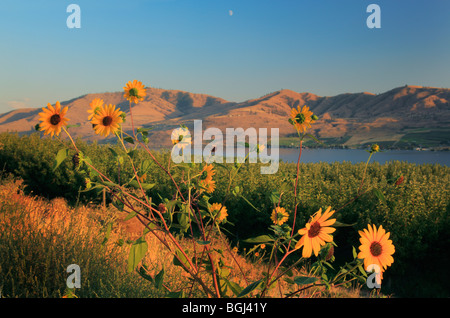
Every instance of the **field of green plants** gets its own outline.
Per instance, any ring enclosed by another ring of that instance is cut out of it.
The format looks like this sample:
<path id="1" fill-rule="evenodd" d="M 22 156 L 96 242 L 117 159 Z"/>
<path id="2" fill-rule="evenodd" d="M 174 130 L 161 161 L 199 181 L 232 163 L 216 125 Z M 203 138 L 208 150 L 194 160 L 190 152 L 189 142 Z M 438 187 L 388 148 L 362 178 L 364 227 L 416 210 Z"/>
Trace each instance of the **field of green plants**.
<path id="1" fill-rule="evenodd" d="M 386 164 L 370 163 L 367 168 L 362 189 L 358 192 L 364 173 L 365 164 L 335 163 L 299 164 L 299 179 L 297 224 L 303 224 L 320 208 L 331 206 L 336 212 L 337 221 L 348 226 L 338 228 L 334 235 L 336 263 L 351 259 L 352 248 L 358 240 L 358 230 L 369 224 L 383 224 L 395 246 L 394 262 L 389 270 L 384 274 L 382 291 L 396 296 L 448 297 L 450 288 L 445 282 L 450 281 L 448 272 L 445 267 L 449 260 L 450 234 L 450 167 L 436 165 L 419 165 L 400 162 Z M 88 176 L 76 170 L 72 152 L 54 171 L 55 157 L 59 150 L 65 147 L 60 140 L 43 138 L 38 134 L 23 136 L 4 132 L 0 137 L 0 171 L 5 174 L 10 173 L 23 180 L 26 192 L 49 199 L 63 197 L 72 205 L 91 203 L 103 204 L 100 189 L 87 189 L 91 180 L 87 180 Z M 233 245 L 251 248 L 243 240 L 268 233 L 268 228 L 271 224 L 270 214 L 274 208 L 275 197 L 288 212 L 294 210 L 293 180 L 296 174 L 296 164 L 281 163 L 278 172 L 272 175 L 260 174 L 260 164 L 243 164 L 232 185 L 233 195 L 227 198 L 228 221 L 223 228 Z M 118 183 L 122 180 L 129 180 L 133 173 L 129 165 L 121 165 L 119 159 L 111 154 L 118 146 L 76 141 L 79 150 L 91 159 L 94 166 Z M 136 166 L 148 164 L 145 183 L 155 185 L 146 193 L 158 204 L 158 198 L 168 197 L 174 190 L 170 179 L 148 159 L 148 154 L 138 150 L 132 155 Z M 211 196 L 211 201 L 221 202 L 228 186 L 228 170 L 224 167 L 216 166 L 216 189 Z M 167 151 L 154 154 L 163 165 L 167 166 L 170 155 Z M 175 177 L 183 173 L 174 166 L 171 171 Z M 112 201 L 106 196 L 106 205 Z M 397 182 L 402 175 L 402 182 Z"/>

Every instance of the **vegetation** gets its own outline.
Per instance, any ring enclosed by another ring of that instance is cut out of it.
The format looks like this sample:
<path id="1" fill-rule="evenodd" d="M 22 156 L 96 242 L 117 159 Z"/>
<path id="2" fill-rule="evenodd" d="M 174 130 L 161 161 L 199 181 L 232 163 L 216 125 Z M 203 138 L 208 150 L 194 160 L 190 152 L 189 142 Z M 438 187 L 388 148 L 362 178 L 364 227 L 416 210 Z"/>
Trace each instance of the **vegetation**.
<path id="1" fill-rule="evenodd" d="M 91 260 L 100 258 L 101 268 L 112 274 L 105 265 L 120 269 L 114 262 L 121 256 L 109 258 L 120 247 L 128 244 L 127 273 L 121 279 L 134 279 L 136 273 L 151 286 L 156 297 L 302 297 L 309 289 L 313 296 L 329 296 L 336 287 L 366 286 L 379 293 L 383 279 L 383 287 L 414 296 L 418 291 L 440 295 L 447 293 L 441 275 L 427 288 L 405 285 L 399 274 L 409 282 L 422 283 L 411 270 L 426 266 L 445 276 L 445 269 L 439 260 L 446 258 L 446 250 L 449 245 L 449 168 L 435 165 L 369 164 L 371 157 L 381 150 L 378 144 L 371 144 L 366 164 L 302 164 L 303 141 L 307 138 L 320 142 L 307 131 L 319 119 L 307 106 L 292 108 L 288 121 L 298 133 L 299 156 L 296 164 L 282 164 L 276 174 L 260 174 L 260 164 L 249 164 L 248 157 L 251 152 L 259 153 L 262 145 L 250 150 L 245 160 L 229 164 L 179 161 L 167 152 L 156 153 L 149 148 L 149 129 L 133 127 L 132 104 L 141 102 L 146 94 L 145 86 L 136 80 L 126 84 L 124 97 L 130 102 L 131 134 L 124 132 L 121 125 L 126 119 L 125 113 L 114 105 L 107 105 L 100 99 L 93 100 L 87 112 L 95 133 L 107 137 L 112 133 L 117 139 L 117 145 L 91 145 L 73 140 L 66 124 L 67 108 L 49 104 L 40 114 L 38 129 L 56 139 L 42 139 L 37 135 L 29 138 L 6 134 L 0 135 L 1 155 L 5 172 L 12 172 L 23 180 L 27 192 L 54 198 L 65 197 L 76 208 L 82 202 L 102 201 L 105 218 L 107 209 L 126 216 L 123 221 L 135 220 L 142 230 L 134 239 L 117 239 L 112 246 L 108 245 L 115 221 L 107 220 L 104 237 L 99 246 L 98 232 L 89 232 L 94 225 L 88 221 L 79 228 L 70 222 L 72 215 L 81 218 L 75 211 L 69 218 L 48 208 L 31 210 L 32 202 L 16 209 L 6 208 L 3 213 L 3 227 L 21 231 L 22 235 L 12 232 L 3 238 L 8 249 L 18 249 L 20 261 L 33 253 L 35 247 L 46 247 L 39 238 L 67 232 L 70 243 L 59 247 L 73 251 L 78 246 L 89 246 L 97 252 L 84 258 L 83 266 L 89 267 Z M 171 140 L 176 150 L 183 152 L 192 140 L 184 125 L 172 132 Z M 149 247 L 150 240 L 155 240 L 165 253 L 157 267 L 149 266 L 145 258 L 158 254 Z M 44 272 L 58 270 L 59 264 L 52 263 L 52 253 L 43 252 Z M 249 255 L 252 262 L 262 264 L 255 277 L 245 270 Z M 75 239 L 69 236 L 73 228 L 86 233 L 85 238 L 70 246 Z M 24 237 L 32 239 L 30 252 L 19 246 Z M 176 280 L 170 279 L 167 260 L 171 270 L 180 270 Z M 9 279 L 8 292 L 14 295 L 14 273 Z M 59 136 L 62 130 L 69 139 L 65 141 Z M 236 256 L 239 250 L 244 250 L 244 258 Z M 10 213 L 25 209 L 23 214 Z M 9 196 L 4 202 L 15 202 Z M 60 219 L 64 222 L 54 230 Z M 51 288 L 53 296 L 58 288 Z M 29 276 L 19 271 L 18 276 Z M 58 246 L 53 236 L 53 246 Z M 6 258 L 11 263 L 18 260 Z M 33 268 L 25 271 L 33 274 Z M 19 269 L 28 266 L 22 263 Z"/>
<path id="2" fill-rule="evenodd" d="M 354 200 L 364 172 L 364 164 L 336 163 L 299 163 L 299 180 L 297 224 L 304 224 L 310 216 L 320 208 L 329 205 L 336 209 L 337 221 L 354 226 L 339 228 L 334 237 L 336 245 L 335 254 L 337 264 L 351 257 L 351 247 L 358 238 L 357 230 L 369 223 L 382 224 L 389 231 L 396 247 L 395 260 L 389 272 L 385 273 L 386 286 L 382 286 L 384 292 L 402 296 L 448 296 L 448 287 L 441 283 L 446 275 L 443 258 L 447 257 L 446 249 L 450 244 L 448 229 L 450 225 L 450 168 L 438 165 L 418 165 L 401 162 L 393 162 L 382 165 L 375 162 L 368 165 L 363 190 L 364 194 Z M 71 157 L 63 161 L 58 169 L 53 170 L 56 153 L 66 145 L 55 139 L 42 138 L 37 134 L 31 136 L 3 133 L 0 137 L 0 163 L 4 171 L 22 179 L 25 193 L 38 195 L 50 200 L 63 197 L 74 207 L 91 202 L 101 205 L 103 197 L 97 189 L 86 191 L 85 174 L 75 170 Z M 274 206 L 273 197 L 289 187 L 289 181 L 295 173 L 295 164 L 281 162 L 278 173 L 273 175 L 260 175 L 260 164 L 243 165 L 234 182 L 234 186 L 239 189 L 239 193 L 227 199 L 228 221 L 224 226 L 229 242 L 241 251 L 253 249 L 254 244 L 242 242 L 249 238 L 269 234 L 268 229 L 271 223 L 270 214 Z M 96 167 L 110 176 L 116 183 L 119 179 L 116 159 L 112 156 L 109 148 L 118 150 L 118 146 L 90 144 L 77 141 L 78 148 L 89 156 Z M 152 165 L 145 182 L 156 185 L 147 193 L 159 204 L 158 197 L 166 197 L 174 191 L 174 186 L 161 170 Z M 211 202 L 221 202 L 225 196 L 226 182 L 217 182 L 217 187 L 211 197 Z M 285 191 L 281 198 L 285 210 L 292 211 L 294 199 L 291 191 Z M 128 180 L 134 174 L 128 166 L 122 165 L 120 171 L 120 180 Z M 227 180 L 228 170 L 217 168 L 215 180 Z M 169 153 L 160 152 L 154 154 L 166 167 L 169 161 Z M 140 166 L 147 156 L 140 150 L 135 153 L 136 166 Z M 393 182 L 402 174 L 403 182 L 397 185 Z M 111 199 L 108 195 L 105 202 L 112 208 Z M 2 257 L 4 269 L 8 260 Z M 66 277 L 67 273 L 59 271 L 59 275 Z M 383 193 L 381 197 L 374 188 Z M 292 223 L 292 216 L 287 223 Z"/>

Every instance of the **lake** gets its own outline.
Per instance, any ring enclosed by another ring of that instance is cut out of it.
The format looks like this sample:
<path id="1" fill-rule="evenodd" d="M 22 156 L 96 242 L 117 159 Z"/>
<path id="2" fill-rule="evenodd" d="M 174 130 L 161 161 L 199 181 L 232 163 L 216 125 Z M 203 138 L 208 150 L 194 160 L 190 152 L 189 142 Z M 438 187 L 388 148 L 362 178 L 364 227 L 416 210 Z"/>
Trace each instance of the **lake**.
<path id="1" fill-rule="evenodd" d="M 437 164 L 450 166 L 450 151 L 425 151 L 403 150 L 387 150 L 373 154 L 370 162 L 378 162 L 381 164 L 391 161 L 403 161 L 418 164 Z M 326 162 L 330 163 L 347 161 L 353 163 L 366 162 L 370 154 L 364 150 L 356 149 L 303 149 L 302 153 L 301 162 L 308 163 Z M 280 148 L 279 153 L 280 159 L 286 162 L 297 162 L 299 151 L 299 149 L 291 148 Z"/>
<path id="2" fill-rule="evenodd" d="M 400 161 L 418 164 L 437 164 L 450 166 L 450 151 L 427 151 L 405 150 L 385 150 L 372 155 L 370 162 L 378 162 L 381 164 L 391 161 Z M 306 163 L 312 163 L 325 162 L 329 163 L 338 162 L 349 162 L 353 163 L 366 162 L 369 156 L 368 152 L 362 149 L 311 149 L 303 149 L 302 153 L 301 162 Z M 279 148 L 279 159 L 285 162 L 297 162 L 299 152 L 299 148 Z M 234 148 L 234 156 L 243 157 L 239 153 L 238 148 Z M 238 147 L 241 150 L 248 154 L 248 149 Z M 270 149 L 267 149 L 270 159 L 271 154 Z M 202 154 L 202 150 L 199 150 L 198 154 Z M 257 154 L 253 151 L 253 155 Z M 258 161 L 259 159 L 254 159 Z"/>

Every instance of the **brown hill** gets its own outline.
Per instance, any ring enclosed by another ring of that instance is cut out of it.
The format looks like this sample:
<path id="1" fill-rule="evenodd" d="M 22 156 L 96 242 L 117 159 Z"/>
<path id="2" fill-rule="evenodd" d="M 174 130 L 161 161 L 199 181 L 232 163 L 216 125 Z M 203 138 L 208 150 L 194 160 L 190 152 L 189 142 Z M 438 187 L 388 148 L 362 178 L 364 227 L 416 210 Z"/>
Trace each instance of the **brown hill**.
<path id="1" fill-rule="evenodd" d="M 450 143 L 450 89 L 415 86 L 404 86 L 376 95 L 368 92 L 321 97 L 310 93 L 299 93 L 286 89 L 271 93 L 264 96 L 239 103 L 232 103 L 220 98 L 202 94 L 195 94 L 182 91 L 147 88 L 147 96 L 143 102 L 132 106 L 135 127 L 152 126 L 152 139 L 155 146 L 170 146 L 170 132 L 181 123 L 193 128 L 193 119 L 203 119 L 203 128 L 216 127 L 224 131 L 229 127 L 279 128 L 280 137 L 288 139 L 296 134 L 292 126 L 287 123 L 291 108 L 306 105 L 320 118 L 311 131 L 322 139 L 339 140 L 343 144 L 351 146 L 372 142 L 386 142 L 397 143 L 421 130 L 421 143 L 427 143 L 426 129 L 433 132 L 434 139 L 436 129 L 440 130 L 440 143 Z M 69 106 L 70 124 L 81 124 L 71 130 L 74 136 L 90 140 L 104 140 L 94 135 L 90 124 L 87 120 L 87 110 L 92 99 L 98 97 L 104 99 L 106 103 L 115 104 L 127 113 L 127 121 L 124 125 L 125 130 L 131 130 L 130 111 L 128 103 L 123 97 L 123 92 L 90 94 L 61 103 Z M 29 108 L 16 110 L 0 115 L 0 131 L 17 131 L 21 133 L 31 133 L 38 120 L 40 109 Z"/>

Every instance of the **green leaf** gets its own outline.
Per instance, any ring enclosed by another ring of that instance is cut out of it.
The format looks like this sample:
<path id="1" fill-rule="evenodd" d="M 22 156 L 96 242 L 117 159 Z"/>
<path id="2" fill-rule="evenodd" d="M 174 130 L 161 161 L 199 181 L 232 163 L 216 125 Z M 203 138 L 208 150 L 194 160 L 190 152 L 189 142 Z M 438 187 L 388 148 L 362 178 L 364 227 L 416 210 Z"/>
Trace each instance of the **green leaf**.
<path id="1" fill-rule="evenodd" d="M 248 294 L 250 293 L 257 288 L 258 288 L 263 281 L 263 279 L 261 279 L 257 281 L 252 283 L 245 288 L 237 297 L 243 297 Z"/>
<path id="2" fill-rule="evenodd" d="M 143 235 L 145 235 L 151 231 L 152 230 L 156 229 L 157 227 L 157 225 L 153 223 L 152 224 L 151 222 L 147 224 L 143 231 Z"/>
<path id="3" fill-rule="evenodd" d="M 119 211 L 123 211 L 124 209 L 124 203 L 121 201 L 117 199 L 117 200 L 112 201 L 113 206 L 117 208 Z"/>
<path id="4" fill-rule="evenodd" d="M 357 253 L 356 250 L 354 246 L 352 246 L 352 254 L 354 259 L 358 258 L 357 257 Z"/>
<path id="5" fill-rule="evenodd" d="M 248 200 L 242 195 L 239 195 L 240 198 L 244 199 L 244 201 L 245 201 L 254 209 L 259 212 L 260 212 L 262 211 L 257 208 Z"/>
<path id="6" fill-rule="evenodd" d="M 373 192 L 377 197 L 377 198 L 385 204 L 387 204 L 386 200 L 382 192 L 379 190 L 375 188 L 374 187 Z"/>
<path id="7" fill-rule="evenodd" d="M 200 245 L 207 245 L 211 243 L 211 241 L 207 241 L 197 240 L 196 242 Z"/>
<path id="8" fill-rule="evenodd" d="M 127 154 L 132 160 L 133 158 L 136 154 L 138 152 L 134 149 L 129 151 L 128 150 Z"/>
<path id="9" fill-rule="evenodd" d="M 166 294 L 168 295 L 165 295 L 169 298 L 185 298 L 185 295 L 183 290 L 176 292 L 170 292 Z"/>
<path id="10" fill-rule="evenodd" d="M 364 270 L 362 266 L 362 265 L 361 263 L 358 267 L 359 270 L 361 274 L 365 277 L 367 277 L 367 272 L 365 271 Z"/>
<path id="11" fill-rule="evenodd" d="M 148 243 L 145 241 L 145 237 L 138 238 L 131 246 L 128 261 L 128 271 L 129 273 L 133 271 L 144 257 L 147 252 L 148 248 Z"/>
<path id="12" fill-rule="evenodd" d="M 242 293 L 242 287 L 238 284 L 227 279 L 223 279 L 234 294 L 237 296 L 241 293 Z"/>
<path id="13" fill-rule="evenodd" d="M 57 154 L 55 159 L 54 164 L 53 171 L 55 171 L 59 166 L 67 157 L 69 153 L 69 149 L 67 148 L 63 148 L 65 149 L 60 149 Z"/>
<path id="14" fill-rule="evenodd" d="M 319 280 L 319 279 L 315 277 L 302 276 L 298 276 L 294 278 L 294 282 L 299 285 L 311 284 L 314 283 Z"/>
<path id="15" fill-rule="evenodd" d="M 130 212 L 124 219 L 124 221 L 130 220 L 131 219 L 137 215 L 138 214 L 134 211 Z"/>
<path id="16" fill-rule="evenodd" d="M 189 211 L 186 205 L 183 204 L 180 211 L 177 215 L 177 217 L 181 230 L 185 232 L 189 229 Z"/>
<path id="17" fill-rule="evenodd" d="M 294 284 L 294 282 L 291 278 L 287 277 L 285 277 L 284 280 L 285 281 L 290 284 Z"/>
<path id="18" fill-rule="evenodd" d="M 141 182 L 142 189 L 145 191 L 152 189 L 156 184 L 143 183 Z M 135 180 L 133 180 L 129 182 L 129 185 L 136 189 L 140 190 L 141 189 L 139 183 Z"/>
<path id="19" fill-rule="evenodd" d="M 137 129 L 137 132 L 142 134 L 142 136 L 147 137 L 148 135 L 148 131 L 152 128 L 145 128 L 141 127 Z"/>
<path id="20" fill-rule="evenodd" d="M 262 243 L 271 242 L 275 240 L 271 237 L 267 235 L 261 235 L 256 237 L 243 240 L 243 242 L 250 243 Z"/>
<path id="21" fill-rule="evenodd" d="M 270 196 L 270 199 L 273 204 L 278 205 L 278 204 L 281 194 L 279 191 L 276 190 L 272 192 Z"/>
<path id="22" fill-rule="evenodd" d="M 154 280 L 152 276 L 148 274 L 147 273 L 147 267 L 144 263 L 137 271 L 138 272 L 140 276 L 154 284 Z"/>
<path id="23" fill-rule="evenodd" d="M 128 136 L 126 137 L 124 137 L 124 141 L 128 142 L 129 143 L 134 144 L 134 141 L 132 137 Z"/>
<path id="24" fill-rule="evenodd" d="M 163 284 L 164 276 L 165 273 L 164 266 L 163 266 L 162 270 L 156 275 L 154 279 L 155 283 L 155 286 L 157 289 L 161 289 Z"/>
<path id="25" fill-rule="evenodd" d="M 142 162 L 141 163 L 140 167 L 141 173 L 145 173 L 150 169 L 151 165 L 152 162 L 150 160 L 146 159 Z"/>
<path id="26" fill-rule="evenodd" d="M 100 183 L 110 188 L 115 188 L 117 185 L 114 183 L 107 181 L 103 181 Z"/>
<path id="27" fill-rule="evenodd" d="M 109 151 L 111 152 L 115 159 L 116 157 L 117 159 L 118 155 L 117 153 L 113 148 L 109 147 L 108 147 Z"/>
<path id="28" fill-rule="evenodd" d="M 187 258 L 185 256 L 181 251 L 177 250 L 175 253 L 177 254 L 175 255 L 174 256 L 173 263 L 175 266 L 179 266 L 183 267 L 184 266 L 185 268 L 189 268 L 189 262 Z"/>
<path id="29" fill-rule="evenodd" d="M 91 167 L 95 166 L 93 165 L 91 159 L 89 157 L 85 157 L 83 160 L 89 164 L 89 165 L 86 164 L 87 168 L 88 167 L 91 178 L 92 177 L 98 176 L 99 174 L 96 170 Z"/>

